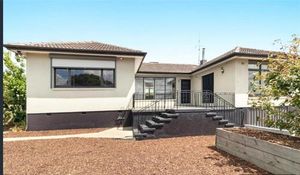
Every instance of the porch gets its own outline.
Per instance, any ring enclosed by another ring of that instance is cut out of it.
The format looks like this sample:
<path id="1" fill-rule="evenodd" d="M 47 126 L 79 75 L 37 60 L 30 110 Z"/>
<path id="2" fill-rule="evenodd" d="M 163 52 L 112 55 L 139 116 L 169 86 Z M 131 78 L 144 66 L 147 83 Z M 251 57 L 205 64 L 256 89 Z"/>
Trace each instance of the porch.
<path id="1" fill-rule="evenodd" d="M 152 94 L 134 93 L 132 100 L 133 99 L 132 107 L 133 111 L 138 111 L 142 110 L 147 111 L 162 111 L 166 109 L 181 110 L 204 110 L 208 109 L 213 110 L 226 110 L 235 108 L 234 103 L 234 93 L 213 93 L 209 91 L 205 91 L 201 92 L 197 91 L 177 91 L 173 93 Z"/>
<path id="2" fill-rule="evenodd" d="M 136 139 L 168 137 L 199 135 L 210 135 L 215 133 L 216 128 L 221 127 L 230 127 L 243 125 L 243 120 L 244 114 L 242 109 L 235 108 L 235 106 L 217 94 L 207 91 L 202 92 L 184 91 L 177 91 L 173 93 L 150 96 L 146 94 L 136 93 L 133 96 L 133 106 L 132 110 L 133 114 L 133 127 L 134 135 Z"/>

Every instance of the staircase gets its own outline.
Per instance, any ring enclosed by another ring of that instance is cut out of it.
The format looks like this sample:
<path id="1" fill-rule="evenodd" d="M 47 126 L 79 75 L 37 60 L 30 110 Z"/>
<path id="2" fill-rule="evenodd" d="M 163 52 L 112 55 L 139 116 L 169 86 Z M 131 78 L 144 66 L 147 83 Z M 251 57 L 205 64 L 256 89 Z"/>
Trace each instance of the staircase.
<path id="1" fill-rule="evenodd" d="M 212 120 L 217 121 L 219 121 L 218 124 L 227 128 L 233 127 L 236 125 L 233 123 L 229 123 L 229 120 L 225 119 L 223 116 L 219 115 L 215 112 L 208 112 L 207 114 L 206 112 L 206 117 L 208 118 L 212 118 Z"/>
<path id="2" fill-rule="evenodd" d="M 211 92 L 189 92 L 189 95 L 194 98 L 195 103 L 185 104 L 178 103 L 178 95 L 177 95 L 174 103 L 174 99 L 160 99 L 147 101 L 143 98 L 140 99 L 133 95 L 133 107 L 132 111 L 133 117 L 133 134 L 136 140 L 151 139 L 158 137 L 166 137 L 181 134 L 175 133 L 180 131 L 182 135 L 207 133 L 211 132 L 212 127 L 227 127 L 242 126 L 243 124 L 244 112 L 233 105 L 218 95 Z M 187 110 L 200 110 L 199 115 L 186 116 L 180 107 L 187 107 L 188 104 L 192 108 Z M 181 117 L 178 119 L 179 113 L 181 113 Z M 198 127 L 205 128 L 204 130 L 199 129 Z M 187 126 L 190 128 L 182 128 Z M 193 121 L 191 123 L 191 117 Z M 209 121 L 211 118 L 212 122 Z M 201 123 L 194 123 L 199 122 Z"/>
<path id="3" fill-rule="evenodd" d="M 155 134 L 155 131 L 162 128 L 173 120 L 177 118 L 178 118 L 179 114 L 177 112 L 176 114 L 174 110 L 167 110 L 164 112 L 160 113 L 157 115 L 153 115 L 151 119 L 146 120 L 145 124 L 139 124 L 137 129 L 135 129 L 133 130 L 134 136 L 136 139 L 137 140 L 150 139 L 156 138 Z"/>

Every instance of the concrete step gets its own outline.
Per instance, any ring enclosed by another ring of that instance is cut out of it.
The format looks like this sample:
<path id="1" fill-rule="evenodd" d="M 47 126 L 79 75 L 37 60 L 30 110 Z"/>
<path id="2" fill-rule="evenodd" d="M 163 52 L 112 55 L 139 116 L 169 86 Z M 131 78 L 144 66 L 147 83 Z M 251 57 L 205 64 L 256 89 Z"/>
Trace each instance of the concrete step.
<path id="1" fill-rule="evenodd" d="M 177 113 L 161 113 L 160 116 L 167 118 L 178 118 L 179 114 Z"/>
<path id="2" fill-rule="evenodd" d="M 206 112 L 206 117 L 213 117 L 217 115 L 217 113 L 215 112 L 208 112 L 207 114 Z"/>
<path id="3" fill-rule="evenodd" d="M 157 137 L 153 134 L 145 133 L 137 133 L 139 134 L 135 134 L 134 136 L 136 140 L 140 140 L 151 139 L 153 139 Z"/>
<path id="4" fill-rule="evenodd" d="M 228 123 L 224 125 L 226 126 L 224 127 L 229 128 L 234 127 L 235 124 L 233 123 Z"/>
<path id="5" fill-rule="evenodd" d="M 175 113 L 175 110 L 173 109 L 166 109 L 166 113 Z"/>
<path id="6" fill-rule="evenodd" d="M 158 123 L 152 120 L 146 120 L 146 125 L 151 128 L 159 129 L 163 127 L 164 125 L 164 123 Z"/>
<path id="7" fill-rule="evenodd" d="M 152 120 L 158 123 L 170 123 L 172 120 L 172 118 L 166 118 L 158 116 L 155 116 L 155 118 L 154 116 Z"/>
<path id="8" fill-rule="evenodd" d="M 219 125 L 227 124 L 229 121 L 225 119 L 223 119 L 219 121 Z"/>
<path id="9" fill-rule="evenodd" d="M 140 132 L 143 133 L 151 133 L 152 134 L 156 129 L 155 128 L 151 128 L 144 124 L 140 124 L 139 127 Z"/>
<path id="10" fill-rule="evenodd" d="M 216 120 L 222 120 L 223 118 L 223 116 L 215 116 L 211 119 Z"/>

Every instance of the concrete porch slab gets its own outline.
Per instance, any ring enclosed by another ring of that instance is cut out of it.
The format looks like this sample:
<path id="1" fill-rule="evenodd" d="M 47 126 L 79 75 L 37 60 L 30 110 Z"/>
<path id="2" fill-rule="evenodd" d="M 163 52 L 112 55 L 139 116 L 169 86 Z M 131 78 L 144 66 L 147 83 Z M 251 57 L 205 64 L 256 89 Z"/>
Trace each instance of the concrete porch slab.
<path id="1" fill-rule="evenodd" d="M 133 135 L 132 128 L 119 128 L 115 127 L 110 129 L 109 129 L 96 133 L 77 134 L 65 135 L 47 136 L 42 136 L 24 137 L 5 138 L 3 140 L 4 142 L 21 141 L 40 140 L 56 139 L 75 138 L 103 138 L 122 139 L 133 139 Z"/>

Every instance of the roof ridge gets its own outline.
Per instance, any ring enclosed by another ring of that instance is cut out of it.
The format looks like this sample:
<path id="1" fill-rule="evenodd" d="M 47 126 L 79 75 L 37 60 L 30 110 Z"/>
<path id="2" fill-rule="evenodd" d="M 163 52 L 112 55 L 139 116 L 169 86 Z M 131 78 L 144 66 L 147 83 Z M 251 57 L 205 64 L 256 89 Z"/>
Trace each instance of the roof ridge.
<path id="1" fill-rule="evenodd" d="M 241 48 L 242 47 L 236 46 L 234 50 L 236 51 L 234 52 L 240 52 Z"/>
<path id="2" fill-rule="evenodd" d="M 245 47 L 240 47 L 240 49 L 245 49 L 254 50 L 261 51 L 274 52 L 271 50 L 259 49 L 255 48 Z"/>

